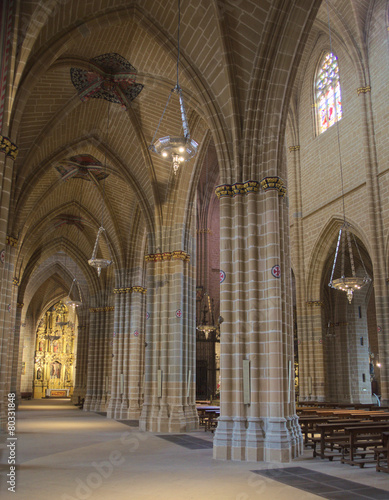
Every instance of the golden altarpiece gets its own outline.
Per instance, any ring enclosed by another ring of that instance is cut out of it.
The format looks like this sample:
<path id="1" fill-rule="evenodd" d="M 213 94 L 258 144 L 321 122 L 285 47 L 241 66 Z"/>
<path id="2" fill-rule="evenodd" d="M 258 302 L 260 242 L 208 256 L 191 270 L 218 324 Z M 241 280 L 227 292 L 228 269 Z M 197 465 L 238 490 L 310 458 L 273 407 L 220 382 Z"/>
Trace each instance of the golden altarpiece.
<path id="1" fill-rule="evenodd" d="M 76 346 L 75 328 L 76 314 L 60 301 L 48 310 L 41 319 L 37 328 L 35 352 L 34 377 L 34 398 L 53 397 L 70 397 L 73 392 L 74 384 L 75 354 L 74 354 Z"/>

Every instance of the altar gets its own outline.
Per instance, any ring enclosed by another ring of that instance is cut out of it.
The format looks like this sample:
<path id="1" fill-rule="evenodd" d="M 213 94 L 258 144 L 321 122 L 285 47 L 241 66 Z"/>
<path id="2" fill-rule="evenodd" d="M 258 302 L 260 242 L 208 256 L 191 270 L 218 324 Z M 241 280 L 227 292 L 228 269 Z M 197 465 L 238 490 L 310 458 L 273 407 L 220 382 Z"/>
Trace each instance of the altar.
<path id="1" fill-rule="evenodd" d="M 46 389 L 46 397 L 69 397 L 69 389 Z"/>

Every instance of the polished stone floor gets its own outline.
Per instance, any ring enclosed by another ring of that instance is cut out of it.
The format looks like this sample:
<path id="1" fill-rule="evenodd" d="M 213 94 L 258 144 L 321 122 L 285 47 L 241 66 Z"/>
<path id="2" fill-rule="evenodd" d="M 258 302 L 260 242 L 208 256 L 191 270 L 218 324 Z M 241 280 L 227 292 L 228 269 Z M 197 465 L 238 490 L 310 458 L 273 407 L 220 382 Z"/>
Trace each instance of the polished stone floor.
<path id="1" fill-rule="evenodd" d="M 7 481 L 9 450 L 3 435 L 1 446 L 1 498 L 39 500 L 195 500 L 199 499 L 224 500 L 306 500 L 323 498 L 349 500 L 376 499 L 389 500 L 389 475 L 377 472 L 373 468 L 361 469 L 312 457 L 312 452 L 306 451 L 304 456 L 288 464 L 243 463 L 214 461 L 212 457 L 212 434 L 202 430 L 182 435 L 166 435 L 140 432 L 136 426 L 136 421 L 118 422 L 107 418 L 102 414 L 81 411 L 67 400 L 42 399 L 23 402 L 19 408 L 16 424 L 16 494 L 7 491 Z"/>

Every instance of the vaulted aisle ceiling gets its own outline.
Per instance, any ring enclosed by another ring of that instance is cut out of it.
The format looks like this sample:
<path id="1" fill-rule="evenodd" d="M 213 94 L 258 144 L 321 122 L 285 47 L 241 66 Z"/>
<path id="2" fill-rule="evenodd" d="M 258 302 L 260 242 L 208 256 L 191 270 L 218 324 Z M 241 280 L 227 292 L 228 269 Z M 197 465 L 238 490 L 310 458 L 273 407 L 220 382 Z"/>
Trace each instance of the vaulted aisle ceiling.
<path id="1" fill-rule="evenodd" d="M 48 276 L 47 288 L 66 291 L 72 277 L 63 270 L 67 258 L 70 266 L 76 265 L 92 291 L 100 287 L 95 271 L 87 266 L 102 217 L 102 199 L 104 204 L 104 223 L 117 269 L 130 268 L 136 256 L 148 251 L 146 235 L 152 234 L 170 216 L 169 205 L 173 190 L 180 186 L 190 191 L 205 154 L 200 154 L 183 167 L 184 172 L 175 178 L 170 164 L 148 150 L 169 93 L 176 83 L 177 37 L 177 0 L 152 0 L 125 2 L 117 0 L 79 2 L 75 0 L 59 0 L 55 2 L 19 2 L 19 36 L 15 69 L 11 77 L 13 89 L 9 113 L 10 134 L 20 150 L 15 164 L 10 218 L 8 232 L 20 241 L 15 273 L 24 277 L 26 289 L 28 278 L 44 268 L 48 258 L 54 264 L 63 261 L 53 274 L 41 272 L 41 276 Z M 287 38 L 286 33 L 293 28 L 293 17 L 301 16 L 302 33 L 314 16 L 320 3 L 313 1 L 296 12 L 295 2 L 269 1 L 197 1 L 181 0 L 180 62 L 179 73 L 187 110 L 191 135 L 201 146 L 208 130 L 212 131 L 219 157 L 239 165 L 242 161 L 233 150 L 250 151 L 244 137 L 250 126 L 248 116 L 260 87 L 266 92 L 271 70 L 269 60 Z M 90 59 L 106 53 L 118 53 L 137 69 L 136 81 L 144 85 L 143 90 L 126 109 L 101 99 L 80 100 L 70 78 L 70 67 L 90 69 Z M 63 181 L 56 168 L 64 159 L 81 154 L 91 155 L 106 166 L 107 178 L 96 184 L 75 178 Z M 177 97 L 172 97 L 157 136 L 181 135 L 181 120 Z M 57 223 L 65 216 L 81 219 L 81 226 L 73 223 Z M 105 257 L 109 256 L 108 246 L 103 242 L 101 246 Z M 186 194 L 179 211 L 185 212 Z M 108 106 L 110 115 L 108 136 L 107 131 Z M 113 268 L 108 271 L 113 283 Z M 42 290 L 43 283 L 34 288 Z"/>

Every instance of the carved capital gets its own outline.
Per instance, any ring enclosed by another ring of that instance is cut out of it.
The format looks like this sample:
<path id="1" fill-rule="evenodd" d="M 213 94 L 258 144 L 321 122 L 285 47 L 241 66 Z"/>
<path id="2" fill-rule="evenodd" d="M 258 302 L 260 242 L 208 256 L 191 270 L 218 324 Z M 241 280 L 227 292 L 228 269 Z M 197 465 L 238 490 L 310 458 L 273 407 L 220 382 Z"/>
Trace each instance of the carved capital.
<path id="1" fill-rule="evenodd" d="M 105 306 L 107 307 L 89 308 L 89 310 L 91 313 L 108 312 L 114 311 L 114 306 Z"/>
<path id="2" fill-rule="evenodd" d="M 297 145 L 293 146 L 289 146 L 289 151 L 292 152 L 300 150 L 300 145 Z"/>
<path id="3" fill-rule="evenodd" d="M 16 159 L 18 153 L 18 149 L 16 145 L 10 141 L 10 139 L 4 136 L 0 135 L 0 152 L 4 153 L 7 156 L 14 160 Z"/>
<path id="4" fill-rule="evenodd" d="M 113 293 L 116 294 L 120 294 L 137 293 L 146 294 L 147 290 L 146 288 L 139 286 L 135 286 L 133 287 L 119 288 L 113 289 Z"/>
<path id="5" fill-rule="evenodd" d="M 18 239 L 9 235 L 7 235 L 6 238 L 6 242 L 9 246 L 16 247 L 18 244 Z"/>
<path id="6" fill-rule="evenodd" d="M 264 191 L 273 190 L 277 190 L 281 196 L 285 197 L 286 193 L 286 188 L 281 178 L 277 177 L 265 177 L 261 182 L 261 186 Z"/>
<path id="7" fill-rule="evenodd" d="M 321 301 L 307 301 L 306 304 L 310 306 L 323 307 L 324 307 L 324 303 Z"/>
<path id="8" fill-rule="evenodd" d="M 145 255 L 145 261 L 148 262 L 157 262 L 175 260 L 181 260 L 185 262 L 189 262 L 190 260 L 190 256 L 187 252 L 177 250 L 177 251 L 152 254 Z"/>
<path id="9" fill-rule="evenodd" d="M 361 87 L 357 88 L 357 92 L 358 96 L 361 94 L 365 94 L 369 92 L 371 92 L 371 86 L 367 86 L 365 87 Z"/>

